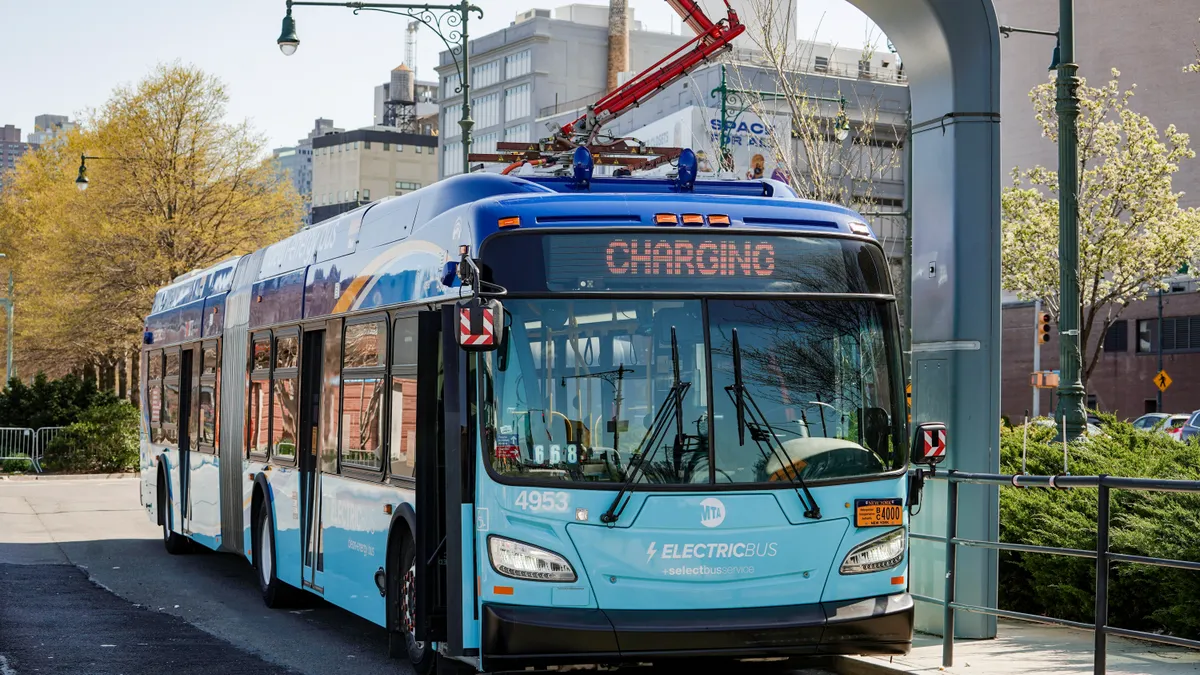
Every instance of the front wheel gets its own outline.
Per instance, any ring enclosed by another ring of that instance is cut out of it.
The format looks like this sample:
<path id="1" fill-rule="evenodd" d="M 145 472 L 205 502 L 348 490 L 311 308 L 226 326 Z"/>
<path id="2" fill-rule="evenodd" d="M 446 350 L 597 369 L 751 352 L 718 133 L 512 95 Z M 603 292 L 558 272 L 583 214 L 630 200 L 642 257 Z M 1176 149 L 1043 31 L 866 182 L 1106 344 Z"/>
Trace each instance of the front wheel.
<path id="1" fill-rule="evenodd" d="M 394 658 L 407 657 L 415 672 L 421 675 L 431 672 L 436 662 L 436 654 L 429 643 L 417 640 L 415 636 L 416 578 L 415 550 L 412 541 L 405 537 L 389 578 L 388 601 L 390 618 L 389 641 L 389 655 Z"/>

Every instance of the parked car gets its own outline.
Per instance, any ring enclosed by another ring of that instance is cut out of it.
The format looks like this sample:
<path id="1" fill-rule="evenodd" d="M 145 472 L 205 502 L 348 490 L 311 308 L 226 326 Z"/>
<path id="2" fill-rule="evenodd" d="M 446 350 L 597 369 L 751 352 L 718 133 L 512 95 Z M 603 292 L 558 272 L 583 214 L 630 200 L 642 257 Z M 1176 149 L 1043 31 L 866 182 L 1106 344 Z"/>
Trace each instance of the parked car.
<path id="1" fill-rule="evenodd" d="M 1177 440 L 1181 440 L 1182 429 L 1192 415 L 1186 414 L 1149 413 L 1136 419 L 1132 424 L 1136 428 L 1148 431 L 1160 431 Z"/>
<path id="2" fill-rule="evenodd" d="M 1189 418 L 1182 427 L 1179 439 L 1185 442 L 1200 433 L 1200 411 L 1196 411 L 1191 414 Z"/>

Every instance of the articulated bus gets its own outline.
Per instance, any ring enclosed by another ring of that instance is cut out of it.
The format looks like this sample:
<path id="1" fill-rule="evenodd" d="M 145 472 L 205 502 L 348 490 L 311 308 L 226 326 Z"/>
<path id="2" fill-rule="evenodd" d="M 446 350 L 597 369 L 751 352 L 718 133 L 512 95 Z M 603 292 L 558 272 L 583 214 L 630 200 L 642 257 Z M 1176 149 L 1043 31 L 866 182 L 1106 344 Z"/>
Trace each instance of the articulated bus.
<path id="1" fill-rule="evenodd" d="M 907 590 L 907 521 L 920 484 L 909 478 L 909 442 L 897 314 L 884 251 L 860 216 L 842 207 L 801 200 L 781 182 L 624 177 L 514 176 L 474 172 L 350 211 L 261 250 L 186 275 L 158 292 L 144 330 L 141 501 L 173 555 L 198 546 L 241 554 L 255 567 L 265 603 L 272 608 L 311 593 L 386 628 L 391 656 L 409 659 L 418 671 L 476 672 L 562 664 L 654 663 L 683 658 L 781 660 L 817 654 L 903 654 L 912 645 L 913 601 Z"/>

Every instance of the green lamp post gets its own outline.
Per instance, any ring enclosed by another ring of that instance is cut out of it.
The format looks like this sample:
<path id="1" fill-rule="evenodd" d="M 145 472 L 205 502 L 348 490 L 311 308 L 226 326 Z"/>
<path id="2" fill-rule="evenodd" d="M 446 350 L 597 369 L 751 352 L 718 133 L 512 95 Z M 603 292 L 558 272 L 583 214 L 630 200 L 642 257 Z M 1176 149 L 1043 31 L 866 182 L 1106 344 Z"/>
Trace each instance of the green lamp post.
<path id="1" fill-rule="evenodd" d="M 483 18 L 483 10 L 465 0 L 451 5 L 374 3 L 366 2 L 315 2 L 287 0 L 286 10 L 277 44 L 284 55 L 289 56 L 295 53 L 300 43 L 292 13 L 292 6 L 320 6 L 350 8 L 356 16 L 360 11 L 374 11 L 408 17 L 425 25 L 445 44 L 451 55 L 459 76 L 459 84 L 455 91 L 462 94 L 462 114 L 459 123 L 462 129 L 463 163 L 463 173 L 469 173 L 469 156 L 474 122 L 471 118 L 468 21 L 473 12 L 477 18 Z"/>

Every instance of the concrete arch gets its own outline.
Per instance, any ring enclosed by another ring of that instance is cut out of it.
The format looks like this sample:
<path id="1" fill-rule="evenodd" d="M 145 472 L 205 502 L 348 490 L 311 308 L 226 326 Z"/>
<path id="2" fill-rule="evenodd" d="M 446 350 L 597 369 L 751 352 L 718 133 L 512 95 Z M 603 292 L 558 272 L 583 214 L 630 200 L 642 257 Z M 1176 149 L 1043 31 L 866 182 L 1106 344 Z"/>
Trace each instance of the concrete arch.
<path id="1" fill-rule="evenodd" d="M 999 469 L 1000 349 L 1000 56 L 998 24 L 992 0 L 849 0 L 882 28 L 902 57 L 909 80 L 913 125 L 912 229 L 913 357 L 914 421 L 945 420 L 949 429 L 950 452 L 946 467 L 966 471 L 995 472 Z M 994 607 L 997 595 L 997 558 L 994 552 L 961 547 L 958 556 L 958 602 Z M 958 535 L 967 539 L 994 539 L 998 534 L 998 490 L 964 485 L 959 492 Z M 941 598 L 944 591 L 944 545 L 913 540 L 910 561 L 911 582 L 914 593 Z M 943 483 L 928 484 L 922 513 L 913 520 L 914 531 L 944 535 L 947 503 Z M 995 637 L 994 618 L 959 612 L 955 633 L 963 637 Z M 942 608 L 918 602 L 917 629 L 940 633 Z"/>

